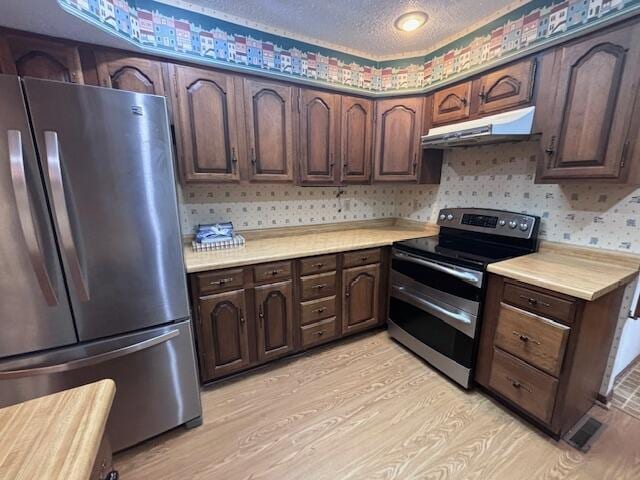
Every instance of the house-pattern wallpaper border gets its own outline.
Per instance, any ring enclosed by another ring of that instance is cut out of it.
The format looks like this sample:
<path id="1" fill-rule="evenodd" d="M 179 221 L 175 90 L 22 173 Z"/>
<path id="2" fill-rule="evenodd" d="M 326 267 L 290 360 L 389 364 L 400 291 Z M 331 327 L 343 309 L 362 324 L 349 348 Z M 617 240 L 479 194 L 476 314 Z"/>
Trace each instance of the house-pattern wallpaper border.
<path id="1" fill-rule="evenodd" d="M 480 68 L 484 68 L 559 38 L 574 35 L 587 28 L 640 8 L 640 0 L 533 0 L 462 37 L 424 56 L 412 58 L 379 62 L 238 25 L 216 18 L 150 0 L 57 0 L 61 8 L 152 53 L 167 53 L 214 65 L 258 72 L 279 77 L 302 80 L 323 86 L 370 93 L 419 91 L 430 89 Z"/>

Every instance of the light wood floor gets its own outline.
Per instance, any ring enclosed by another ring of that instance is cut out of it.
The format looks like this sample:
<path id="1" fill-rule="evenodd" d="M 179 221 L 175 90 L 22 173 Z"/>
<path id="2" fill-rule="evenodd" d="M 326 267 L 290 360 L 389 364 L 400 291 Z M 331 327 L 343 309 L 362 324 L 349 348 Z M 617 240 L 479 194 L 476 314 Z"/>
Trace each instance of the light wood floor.
<path id="1" fill-rule="evenodd" d="M 123 480 L 144 479 L 281 479 L 481 479 L 590 479 L 640 479 L 640 421 L 616 409 L 608 411 L 595 407 L 592 413 L 607 423 L 606 429 L 587 455 L 549 439 L 478 392 L 466 393 L 441 377 L 420 360 L 389 339 L 386 332 L 376 332 L 290 359 L 210 388 L 203 392 L 204 426 L 189 431 L 179 428 L 116 456 L 115 464 Z"/>

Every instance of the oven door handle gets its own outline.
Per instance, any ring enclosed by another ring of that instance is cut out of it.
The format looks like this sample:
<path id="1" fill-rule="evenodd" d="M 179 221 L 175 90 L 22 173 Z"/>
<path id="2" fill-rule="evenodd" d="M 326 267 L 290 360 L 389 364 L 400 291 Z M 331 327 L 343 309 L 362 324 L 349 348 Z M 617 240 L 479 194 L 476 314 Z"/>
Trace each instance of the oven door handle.
<path id="1" fill-rule="evenodd" d="M 393 257 L 400 260 L 404 260 L 418 264 L 453 276 L 465 282 L 481 288 L 482 281 L 482 277 L 473 274 L 469 272 L 460 271 L 435 262 L 433 262 L 404 253 L 393 251 Z"/>
<path id="2" fill-rule="evenodd" d="M 392 296 L 401 300 L 405 300 L 414 305 L 437 317 L 456 329 L 461 331 L 471 337 L 474 337 L 475 324 L 474 319 L 468 314 L 455 312 L 440 306 L 418 295 L 406 287 L 398 285 L 392 285 Z"/>

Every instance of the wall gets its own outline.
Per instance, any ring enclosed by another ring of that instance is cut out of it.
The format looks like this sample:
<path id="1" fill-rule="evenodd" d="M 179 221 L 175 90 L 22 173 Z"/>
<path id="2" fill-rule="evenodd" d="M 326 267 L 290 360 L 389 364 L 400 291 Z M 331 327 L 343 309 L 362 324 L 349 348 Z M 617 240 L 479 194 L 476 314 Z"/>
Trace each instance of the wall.
<path id="1" fill-rule="evenodd" d="M 576 35 L 587 28 L 604 23 L 640 10 L 640 0 L 533 0 L 424 56 L 379 62 L 228 22 L 187 8 L 178 8 L 151 0 L 58 0 L 62 8 L 80 19 L 119 37 L 146 51 L 239 70 L 259 71 L 268 75 L 320 84 L 326 87 L 363 92 L 405 92 L 429 89 L 545 44 L 566 37 Z M 183 6 L 188 7 L 188 2 L 179 2 Z"/>
<path id="2" fill-rule="evenodd" d="M 395 198 L 398 190 L 397 186 L 350 186 L 343 189 L 328 187 L 297 187 L 290 185 L 253 185 L 233 186 L 221 185 L 191 186 L 183 187 L 182 193 L 181 218 L 183 234 L 193 233 L 198 224 L 225 221 L 232 221 L 238 230 L 284 227 L 299 225 L 321 224 L 396 217 Z"/>

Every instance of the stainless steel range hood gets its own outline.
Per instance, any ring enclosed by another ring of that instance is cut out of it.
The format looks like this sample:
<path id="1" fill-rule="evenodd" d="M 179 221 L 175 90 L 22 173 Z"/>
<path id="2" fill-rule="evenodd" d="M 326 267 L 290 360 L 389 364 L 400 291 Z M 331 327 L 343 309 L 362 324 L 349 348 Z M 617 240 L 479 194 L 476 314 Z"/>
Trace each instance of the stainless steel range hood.
<path id="1" fill-rule="evenodd" d="M 430 129 L 427 135 L 421 137 L 422 148 L 442 149 L 522 140 L 528 139 L 532 132 L 535 107 L 531 106 L 470 121 Z"/>

